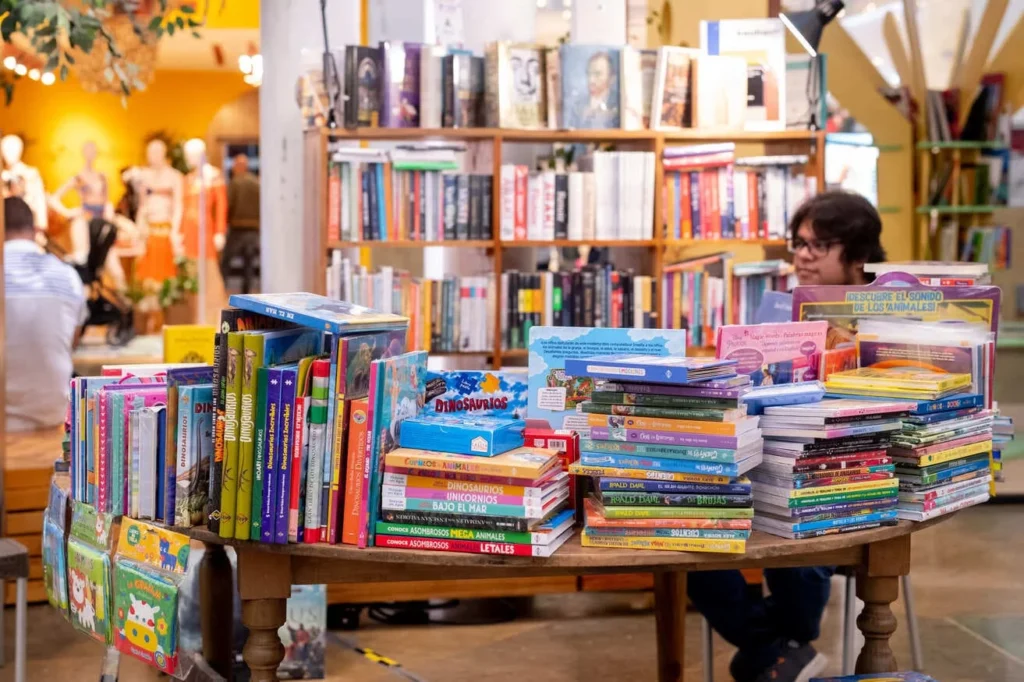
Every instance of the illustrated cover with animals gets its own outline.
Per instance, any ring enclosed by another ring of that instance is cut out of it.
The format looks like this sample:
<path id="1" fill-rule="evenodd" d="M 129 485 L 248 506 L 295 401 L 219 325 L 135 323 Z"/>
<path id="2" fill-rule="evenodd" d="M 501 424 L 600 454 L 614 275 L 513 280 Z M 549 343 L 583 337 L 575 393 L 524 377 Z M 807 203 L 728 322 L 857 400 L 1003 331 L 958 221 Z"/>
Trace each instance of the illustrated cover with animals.
<path id="1" fill-rule="evenodd" d="M 562 124 L 569 129 L 607 129 L 620 127 L 620 48 L 615 46 L 595 46 L 566 44 L 561 46 L 560 55 L 562 98 Z"/>
<path id="2" fill-rule="evenodd" d="M 231 306 L 271 317 L 287 320 L 296 324 L 339 334 L 361 331 L 379 331 L 406 328 L 409 319 L 399 315 L 379 312 L 359 305 L 306 292 L 295 293 L 232 295 L 229 301 Z"/>
<path id="3" fill-rule="evenodd" d="M 68 589 L 69 614 L 73 626 L 100 642 L 110 643 L 111 565 L 109 550 L 112 539 L 112 516 L 95 510 L 93 506 L 74 500 L 73 505 L 71 530 L 67 545 Z"/>
<path id="4" fill-rule="evenodd" d="M 685 356 L 686 344 L 686 330 L 674 330 L 558 327 L 550 326 L 531 327 L 529 336 L 528 377 L 529 402 L 527 416 L 531 419 L 544 420 L 552 429 L 571 429 L 579 431 L 582 437 L 587 437 L 590 428 L 587 417 L 578 407 L 583 402 L 589 400 L 595 386 L 595 380 L 589 377 L 574 377 L 565 372 L 566 359 L 577 359 L 628 352 L 639 355 L 664 356 Z"/>
<path id="5" fill-rule="evenodd" d="M 327 623 L 327 598 L 325 585 L 293 585 L 291 595 L 287 603 L 286 622 L 278 631 L 285 653 L 277 672 L 279 679 L 325 679 L 325 635 Z"/>
<path id="6" fill-rule="evenodd" d="M 467 414 L 518 419 L 526 419 L 528 391 L 526 368 L 495 371 L 465 370 L 453 370 L 427 373 L 423 414 Z"/>
<path id="7" fill-rule="evenodd" d="M 43 567 L 43 579 L 49 603 L 67 618 L 68 612 L 67 562 L 63 530 L 48 517 L 44 522 L 42 541 Z"/>
<path id="8" fill-rule="evenodd" d="M 213 446 L 213 404 L 212 385 L 181 386 L 178 401 L 178 419 L 180 424 L 176 446 L 177 452 L 175 511 L 175 525 L 186 527 L 201 525 L 208 494 L 210 466 Z"/>

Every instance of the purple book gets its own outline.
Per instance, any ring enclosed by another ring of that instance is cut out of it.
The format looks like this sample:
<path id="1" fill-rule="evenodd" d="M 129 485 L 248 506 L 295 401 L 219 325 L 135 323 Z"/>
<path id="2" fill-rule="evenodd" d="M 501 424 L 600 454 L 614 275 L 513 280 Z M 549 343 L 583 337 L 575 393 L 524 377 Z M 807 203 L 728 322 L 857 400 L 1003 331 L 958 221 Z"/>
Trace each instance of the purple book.
<path id="1" fill-rule="evenodd" d="M 290 365 L 280 370 L 281 383 L 279 407 L 280 422 L 279 436 L 275 445 L 275 463 L 277 464 L 275 494 L 275 532 L 274 543 L 287 545 L 289 533 L 289 515 L 292 468 L 290 455 L 294 436 L 294 417 L 297 377 L 297 365 Z"/>
<path id="2" fill-rule="evenodd" d="M 621 382 L 607 382 L 601 385 L 600 390 L 631 393 L 727 399 L 736 399 L 745 394 L 750 388 L 750 378 L 746 374 L 727 379 L 706 381 L 682 385 L 673 385 Z"/>
<path id="3" fill-rule="evenodd" d="M 869 510 L 874 511 L 883 511 L 897 506 L 897 501 L 890 499 L 873 499 L 854 502 L 844 502 L 793 508 L 789 509 L 789 517 L 807 519 L 806 517 L 816 517 L 820 515 L 828 515 L 824 518 L 844 516 Z"/>
<path id="4" fill-rule="evenodd" d="M 383 56 L 383 69 L 384 77 L 382 85 L 381 122 L 382 127 L 419 127 L 420 79 L 420 60 L 422 45 L 415 43 L 402 43 L 391 41 L 380 42 L 380 49 Z"/>
<path id="5" fill-rule="evenodd" d="M 274 542 L 276 526 L 276 506 L 277 472 L 276 465 L 279 452 L 278 446 L 281 420 L 280 414 L 281 402 L 281 369 L 267 368 L 267 414 L 264 456 L 264 482 L 261 513 L 261 541 L 269 543 Z"/>
<path id="6" fill-rule="evenodd" d="M 759 430 L 751 430 L 737 437 L 708 435 L 703 434 L 640 430 L 617 427 L 595 427 L 591 427 L 590 436 L 593 439 L 669 445 L 698 446 L 717 448 L 737 449 L 759 440 L 761 436 Z"/>

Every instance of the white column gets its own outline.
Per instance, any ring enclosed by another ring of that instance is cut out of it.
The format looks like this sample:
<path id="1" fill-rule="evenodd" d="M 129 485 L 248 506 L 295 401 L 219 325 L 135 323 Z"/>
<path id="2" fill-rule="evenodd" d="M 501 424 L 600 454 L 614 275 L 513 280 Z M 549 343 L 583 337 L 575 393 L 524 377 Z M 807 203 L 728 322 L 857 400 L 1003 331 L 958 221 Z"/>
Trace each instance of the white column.
<path id="1" fill-rule="evenodd" d="M 261 244 L 261 287 L 263 292 L 309 291 L 315 289 L 320 278 L 318 244 L 312 227 L 302 224 L 303 133 L 301 117 L 295 97 L 295 84 L 303 69 L 303 51 L 318 55 L 324 50 L 319 0 L 266 0 L 260 3 L 260 43 L 264 66 L 264 75 L 259 97 L 260 106 Z M 329 39 L 333 47 L 359 43 L 359 0 L 328 0 L 327 11 Z"/>

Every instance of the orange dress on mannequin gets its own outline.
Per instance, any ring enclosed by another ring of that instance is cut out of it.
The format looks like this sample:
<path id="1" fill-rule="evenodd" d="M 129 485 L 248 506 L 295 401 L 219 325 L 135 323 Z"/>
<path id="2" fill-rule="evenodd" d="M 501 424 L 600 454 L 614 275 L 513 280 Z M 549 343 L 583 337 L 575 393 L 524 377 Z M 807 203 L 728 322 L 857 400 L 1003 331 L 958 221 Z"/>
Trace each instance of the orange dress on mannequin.
<path id="1" fill-rule="evenodd" d="M 182 224 L 183 247 L 186 257 L 199 261 L 199 236 L 202 184 L 201 171 L 194 171 L 186 175 Z M 214 236 L 218 234 L 224 235 L 226 231 L 227 215 L 227 205 L 226 186 L 219 174 L 206 188 L 206 250 L 205 255 L 208 260 L 220 261 L 214 242 Z"/>
<path id="2" fill-rule="evenodd" d="M 137 260 L 134 270 L 135 278 L 140 281 L 149 279 L 161 283 L 166 279 L 176 276 L 176 270 L 172 243 L 171 239 L 172 225 L 168 222 L 151 222 L 148 227 L 149 234 L 146 240 L 145 253 Z M 159 194 L 171 198 L 173 194 L 172 188 L 163 187 L 146 190 L 147 194 Z"/>

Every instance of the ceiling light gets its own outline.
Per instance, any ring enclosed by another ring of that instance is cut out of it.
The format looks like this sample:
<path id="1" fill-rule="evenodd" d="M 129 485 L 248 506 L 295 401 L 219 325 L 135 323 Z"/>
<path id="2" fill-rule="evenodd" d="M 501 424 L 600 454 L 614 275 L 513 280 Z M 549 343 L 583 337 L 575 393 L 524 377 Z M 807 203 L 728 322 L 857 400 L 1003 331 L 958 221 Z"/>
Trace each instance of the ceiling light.
<path id="1" fill-rule="evenodd" d="M 17 65 L 17 59 L 13 56 L 6 56 L 3 61 L 3 65 L 9 70 L 14 70 Z"/>
<path id="2" fill-rule="evenodd" d="M 536 0 L 537 7 L 540 8 L 545 8 L 547 5 L 547 0 Z"/>
<path id="3" fill-rule="evenodd" d="M 572 13 L 573 12 L 569 9 L 565 9 L 562 13 L 563 19 L 567 20 L 567 21 L 571 19 Z"/>
<path id="4" fill-rule="evenodd" d="M 28 77 L 33 80 L 39 80 L 41 75 L 38 69 L 34 68 L 28 71 Z"/>
<path id="5" fill-rule="evenodd" d="M 20 76 L 25 76 L 28 71 L 27 67 L 23 64 L 18 63 L 14 69 L 15 73 Z"/>
<path id="6" fill-rule="evenodd" d="M 56 79 L 54 74 L 51 72 L 44 72 L 41 77 L 41 83 L 45 85 L 50 85 L 54 84 Z"/>

